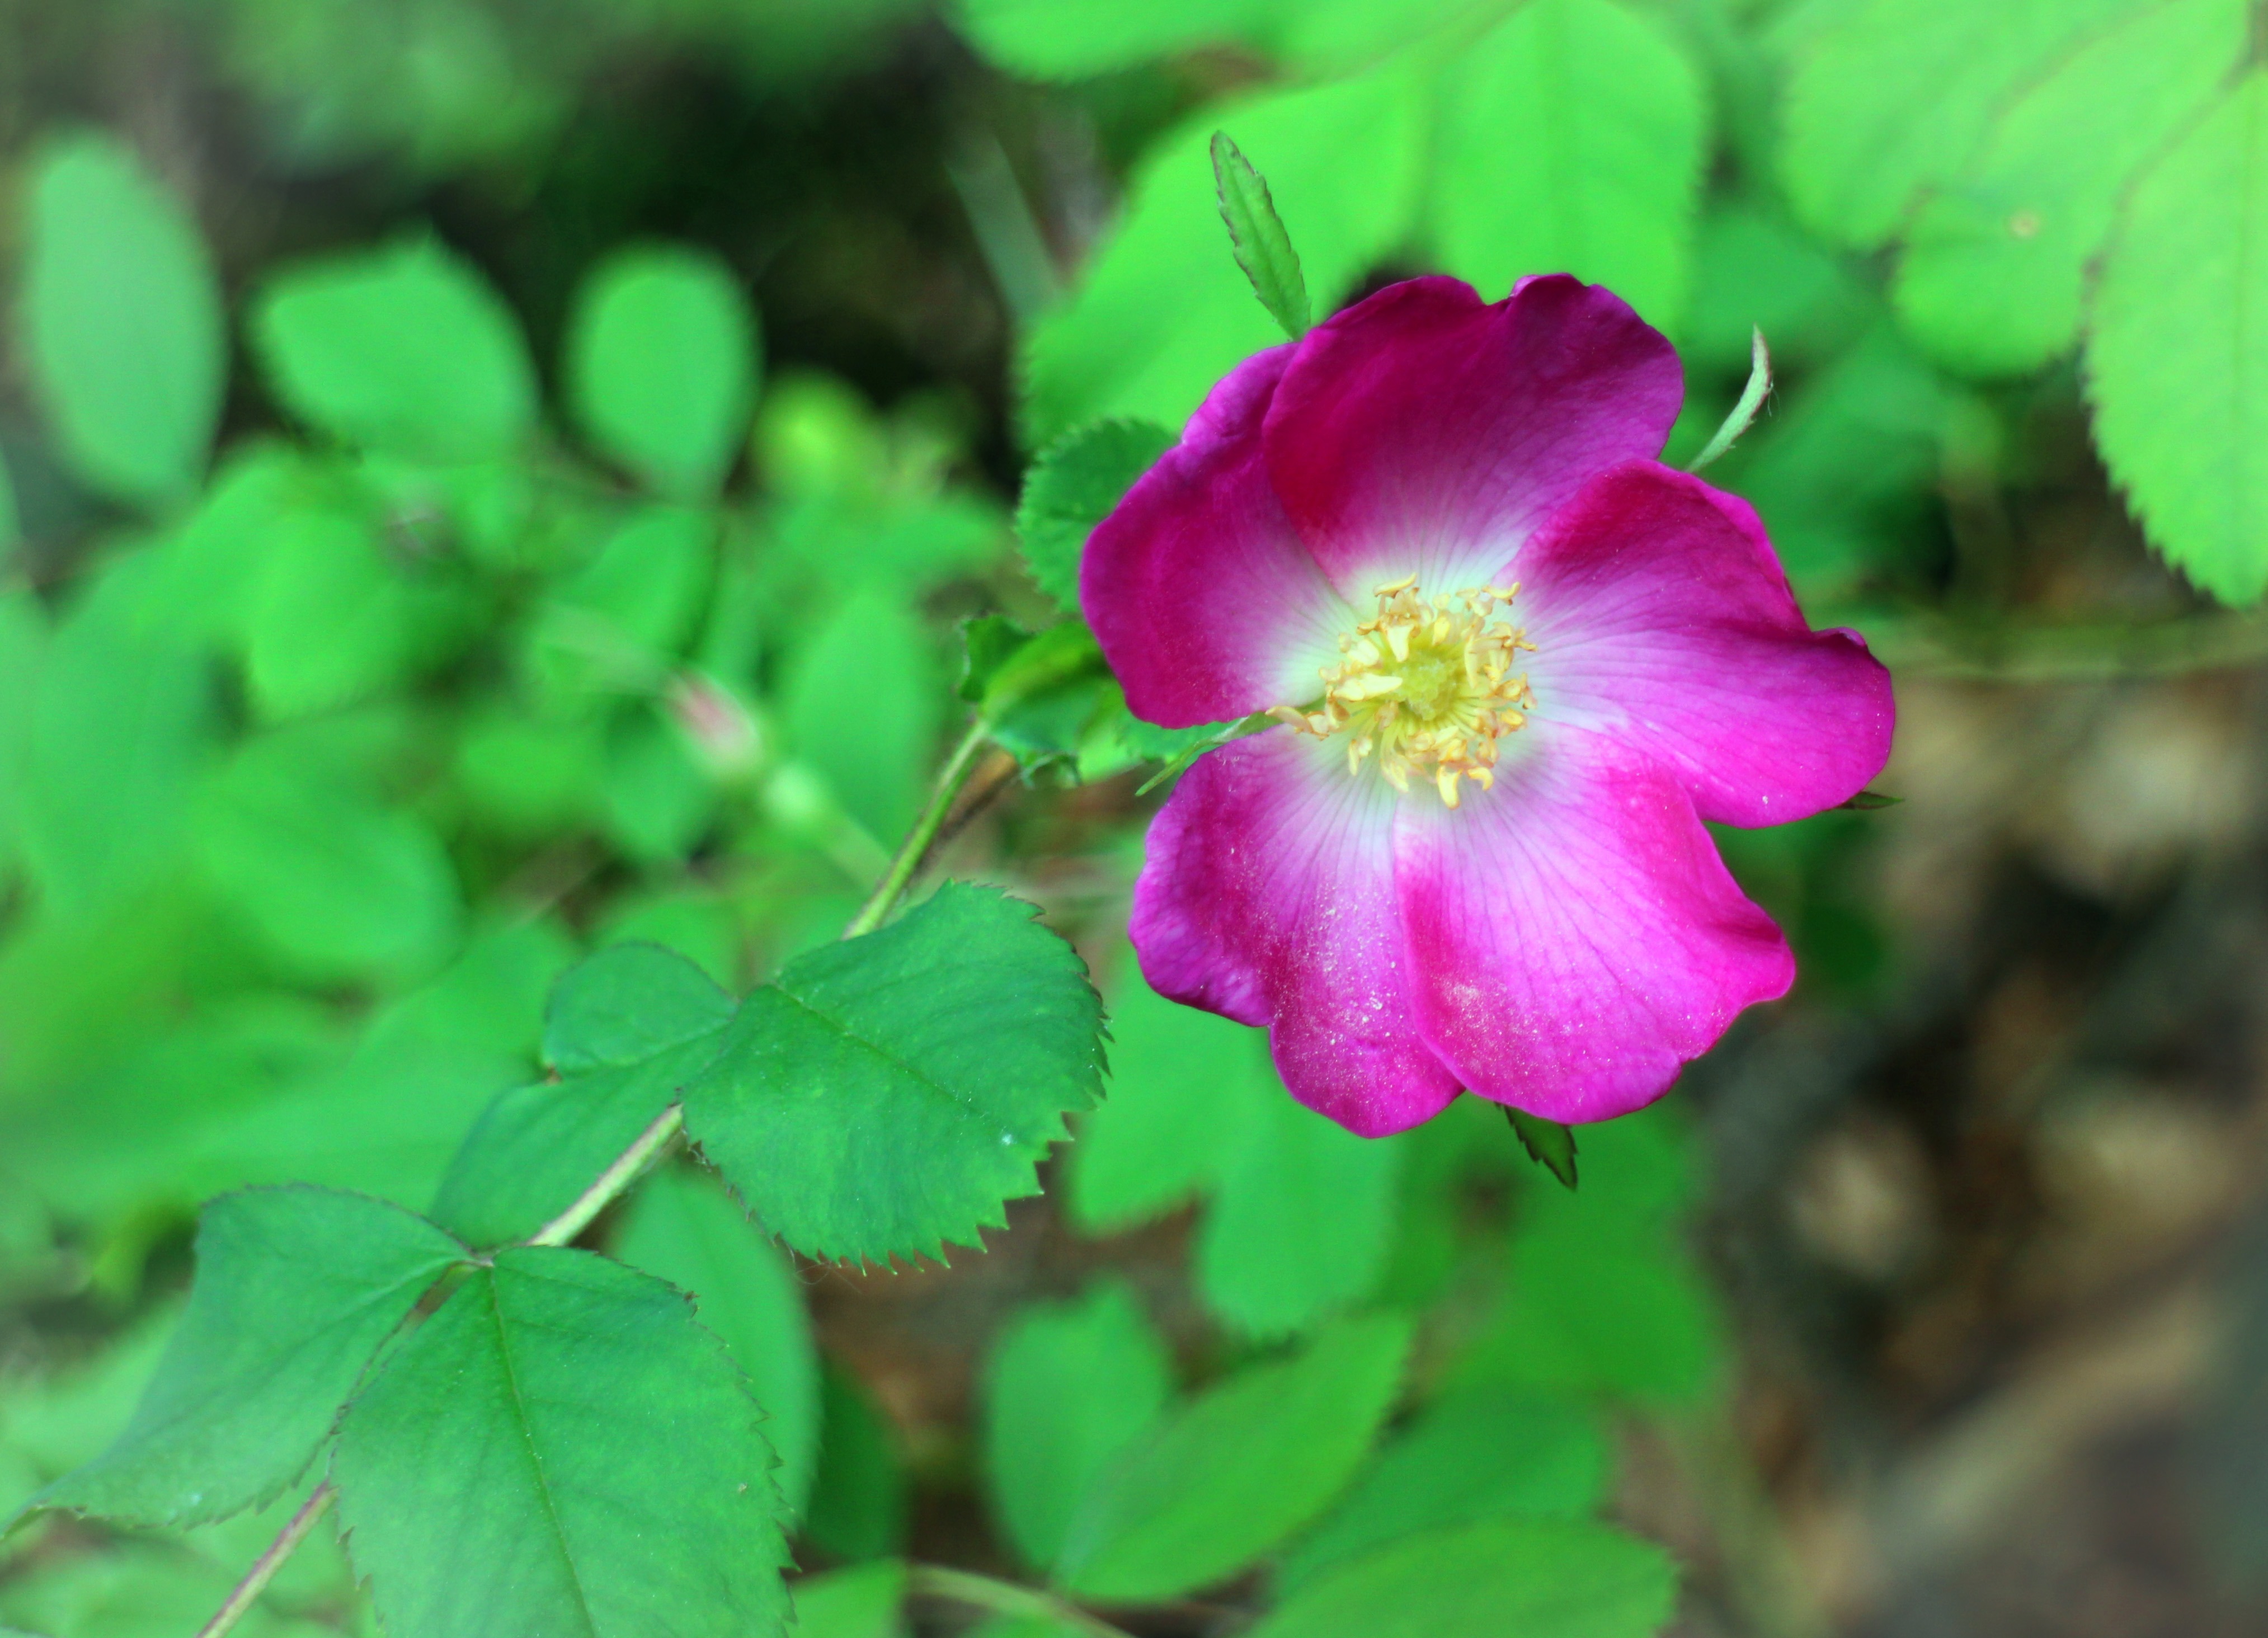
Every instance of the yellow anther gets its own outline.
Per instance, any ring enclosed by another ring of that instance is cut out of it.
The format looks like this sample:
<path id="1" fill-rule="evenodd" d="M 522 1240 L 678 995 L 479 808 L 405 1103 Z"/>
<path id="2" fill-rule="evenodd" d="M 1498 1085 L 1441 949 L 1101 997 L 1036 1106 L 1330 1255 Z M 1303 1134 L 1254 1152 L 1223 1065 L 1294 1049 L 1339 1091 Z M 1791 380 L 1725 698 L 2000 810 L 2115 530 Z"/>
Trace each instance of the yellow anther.
<path id="1" fill-rule="evenodd" d="M 1269 715 L 1318 738 L 1347 732 L 1347 766 L 1351 775 L 1374 758 L 1381 775 L 1397 791 L 1407 792 L 1413 776 L 1427 781 L 1450 809 L 1459 806 L 1463 779 L 1492 790 L 1500 738 L 1524 726 L 1534 697 L 1526 675 L 1511 676 L 1512 657 L 1536 646 L 1498 613 L 1520 588 L 1472 587 L 1432 601 L 1420 593 L 1415 574 L 1376 589 L 1378 611 L 1337 639 L 1342 662 L 1320 671 L 1325 691 L 1319 708 L 1272 707 Z"/>

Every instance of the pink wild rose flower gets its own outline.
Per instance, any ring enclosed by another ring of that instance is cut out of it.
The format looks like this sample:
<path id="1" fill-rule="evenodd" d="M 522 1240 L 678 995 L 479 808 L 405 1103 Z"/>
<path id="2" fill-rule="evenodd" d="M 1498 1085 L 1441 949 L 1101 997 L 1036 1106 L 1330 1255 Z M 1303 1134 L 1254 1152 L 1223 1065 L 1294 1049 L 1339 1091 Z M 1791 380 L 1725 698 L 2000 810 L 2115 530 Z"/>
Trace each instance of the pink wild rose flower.
<path id="1" fill-rule="evenodd" d="M 1885 763 L 1895 716 L 1889 675 L 1853 633 L 1811 631 L 1749 505 L 1657 460 L 1683 399 L 1681 365 L 1668 343 L 1609 291 L 1558 275 L 1528 279 L 1494 305 L 1449 277 L 1407 280 L 1240 365 L 1217 386 L 1179 439 L 1092 535 L 1082 565 L 1081 603 L 1138 717 L 1176 728 L 1271 711 L 1283 724 L 1211 752 L 1189 768 L 1151 828 L 1130 929 L 1145 978 L 1162 995 L 1269 1031 L 1277 1067 L 1297 1098 L 1359 1134 L 1386 1135 L 1429 1120 L 1463 1089 L 1564 1123 L 1602 1120 L 1649 1104 L 1750 1004 L 1785 995 L 1795 970 L 1786 939 L 1727 874 L 1703 820 L 1756 826 L 1803 818 L 1853 797 Z"/>

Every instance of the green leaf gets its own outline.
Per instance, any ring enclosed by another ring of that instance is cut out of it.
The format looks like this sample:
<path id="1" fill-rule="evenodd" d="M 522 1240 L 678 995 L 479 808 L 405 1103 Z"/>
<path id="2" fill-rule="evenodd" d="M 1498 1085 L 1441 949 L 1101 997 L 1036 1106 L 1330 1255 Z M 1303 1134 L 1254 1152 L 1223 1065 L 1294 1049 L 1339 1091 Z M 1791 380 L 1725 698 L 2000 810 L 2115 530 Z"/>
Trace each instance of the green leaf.
<path id="1" fill-rule="evenodd" d="M 1410 1331 L 1400 1319 L 1372 1318 L 1342 1323 L 1290 1361 L 1246 1369 L 1205 1393 L 1128 1451 L 1089 1496 L 1066 1540 L 1057 1576 L 1072 1592 L 1098 1599 L 1152 1601 L 1171 1598 L 1219 1581 L 1252 1562 L 1325 1509 L 1355 1473 L 1396 1396 Z"/>
<path id="2" fill-rule="evenodd" d="M 1089 1107 L 1100 1089 L 1101 1010 L 1075 951 L 1035 921 L 1032 907 L 990 890 L 950 884 L 892 926 L 803 955 L 744 1000 L 716 1063 L 685 1092 L 688 1130 L 769 1230 L 813 1257 L 881 1260 L 895 1256 L 941 1255 L 945 1241 L 976 1245 L 980 1228 L 1005 1224 L 1004 1201 L 1036 1191 L 1035 1163 L 1064 1132 L 1064 1112 Z"/>
<path id="3" fill-rule="evenodd" d="M 790 1260 L 762 1236 L 718 1186 L 681 1171 L 665 1170 L 639 1187 L 616 1249 L 622 1260 L 692 1293 L 702 1322 L 722 1340 L 766 1414 L 764 1430 L 781 1463 L 778 1480 L 787 1516 L 800 1514 L 809 1495 L 820 1431 L 819 1372 L 801 1287 Z"/>
<path id="4" fill-rule="evenodd" d="M 1674 1612 L 1675 1569 L 1659 1549 L 1599 1524 L 1536 1520 L 1497 1522 L 1417 1536 L 1318 1579 L 1248 1630 L 1252 1638 L 1496 1638 L 1511 1632 L 1527 1638 L 1653 1638 Z"/>
<path id="5" fill-rule="evenodd" d="M 717 812 L 718 788 L 709 769 L 698 760 L 684 732 L 659 701 L 618 716 L 607 737 L 604 818 L 608 839 L 632 860 L 649 864 L 681 861 L 703 838 Z"/>
<path id="6" fill-rule="evenodd" d="M 1521 1145 L 1531 1159 L 1548 1169 L 1562 1186 L 1572 1191 L 1578 1187 L 1578 1144 L 1572 1128 L 1511 1105 L 1504 1105 L 1504 1113 Z"/>
<path id="7" fill-rule="evenodd" d="M 1276 209 L 1264 180 L 1225 131 L 1215 131 L 1210 143 L 1219 205 L 1236 260 L 1260 301 L 1291 341 L 1305 335 L 1312 322 L 1309 299 L 1297 254 Z"/>
<path id="8" fill-rule="evenodd" d="M 64 916 L 81 916 L 144 885 L 176 858 L 187 837 L 192 789 L 211 751 L 216 716 L 206 660 L 197 651 L 167 637 L 148 617 L 151 557 L 122 559 L 107 569 L 56 625 L 47 649 L 25 734 L 20 819 L 25 861 L 48 908 Z"/>
<path id="9" fill-rule="evenodd" d="M 1654 324 L 1675 326 L 1683 316 L 1690 277 L 1690 248 L 1706 151 L 1707 113 L 1699 75 L 1675 39 L 1657 22 L 1610 0 L 1534 0 L 1452 62 L 1442 97 L 1435 229 L 1444 266 L 1493 297 L 1528 273 L 1562 270 L 1609 286 Z"/>
<path id="10" fill-rule="evenodd" d="M 821 1366 L 821 1428 L 818 1465 L 804 1523 L 804 1534 L 812 1542 L 839 1559 L 862 1560 L 895 1553 L 902 1546 L 907 1527 L 906 1479 L 890 1422 L 858 1379 L 829 1360 Z"/>
<path id="11" fill-rule="evenodd" d="M 412 457 L 463 460 L 511 453 L 533 427 L 536 400 L 534 376 L 516 320 L 481 275 L 452 253 L 428 240 L 412 240 L 387 248 L 304 266 L 275 280 L 255 303 L 251 323 L 253 343 L 277 393 L 299 418 L 350 444 Z"/>
<path id="12" fill-rule="evenodd" d="M 1586 1128 L 1584 1187 L 1580 1194 L 1545 1188 L 1528 1192 L 1512 1239 L 1504 1299 L 1462 1367 L 1462 1378 L 1553 1393 L 1669 1404 L 1691 1403 L 1712 1385 L 1720 1360 L 1719 1326 L 1706 1283 L 1681 1240 L 1675 1216 L 1692 1188 L 1684 1144 L 1671 1116 L 1660 1110 Z"/>
<path id="13" fill-rule="evenodd" d="M 2124 224 L 2099 273 L 2094 330 L 2086 356 L 2098 446 L 2154 544 L 2198 585 L 2227 604 L 2250 605 L 2268 588 L 2268 446 L 2257 431 L 2268 414 L 2268 213 L 2262 177 L 2268 173 L 2268 77 L 2254 70 L 2142 178 L 2127 202 Z"/>
<path id="14" fill-rule="evenodd" d="M 1142 421 L 1104 421 L 1068 431 L 1043 450 L 1026 474 L 1014 523 L 1025 562 L 1036 584 L 1065 611 L 1079 613 L 1079 573 L 1086 538 L 1141 475 L 1176 441 L 1165 427 Z"/>
<path id="15" fill-rule="evenodd" d="M 1861 0 L 1817 38 L 1796 66 L 1787 91 L 1781 177 L 1800 218 L 1821 235 L 1866 249 L 1889 240 L 1921 189 L 1956 175 L 2014 91 L 2035 79 L 2066 50 L 2146 0 L 2009 0 L 1989 5 L 1953 4 L 1947 0 Z M 1913 118 L 1916 107 L 1927 107 L 1929 118 Z"/>
<path id="16" fill-rule="evenodd" d="M 593 558 L 553 589 L 531 634 L 532 657 L 542 681 L 551 687 L 651 694 L 691 635 L 708 594 L 715 564 L 717 525 L 707 514 L 682 507 L 657 505 L 640 510 L 611 533 Z"/>
<path id="17" fill-rule="evenodd" d="M 1056 1562 L 1079 1505 L 1113 1461 L 1151 1428 L 1172 1396 L 1171 1365 L 1164 1344 L 1128 1287 L 1104 1281 L 1075 1303 L 1027 1305 L 1004 1329 L 986 1364 L 983 1385 L 985 1473 L 993 1506 L 1009 1539 L 1027 1565 L 1042 1569 Z"/>
<path id="18" fill-rule="evenodd" d="M 733 273 L 713 254 L 678 246 L 620 251 L 593 271 L 581 291 L 570 330 L 567 364 L 571 400 L 585 430 L 596 444 L 663 495 L 698 502 L 715 494 L 747 430 L 755 396 L 757 337 L 755 318 Z"/>
<path id="19" fill-rule="evenodd" d="M 269 522 L 267 539 L 252 564 L 237 621 L 251 694 L 261 716 L 270 720 L 308 715 L 364 698 L 404 681 L 464 626 L 464 612 L 443 565 L 407 563 L 382 538 L 379 520 L 361 498 L 334 487 L 299 496 Z"/>
<path id="20" fill-rule="evenodd" d="M 197 1241 L 198 1272 L 188 1311 L 130 1423 L 109 1451 L 44 1489 L 33 1503 L 151 1526 L 205 1523 L 273 1499 L 301 1474 L 377 1350 L 432 1282 L 465 1255 L 462 1246 L 424 1220 L 382 1201 L 313 1188 L 294 1187 L 226 1195 L 206 1208 Z"/>
<path id="21" fill-rule="evenodd" d="M 1278 1577 L 1279 1594 L 1294 1591 L 1338 1566 L 1416 1532 L 1504 1517 L 1580 1517 L 1596 1506 L 1605 1492 L 1609 1464 L 1606 1438 L 1594 1414 L 1567 1401 L 1484 1387 L 1453 1394 L 1433 1407 L 1389 1444 L 1338 1507 L 1288 1554 Z"/>
<path id="22" fill-rule="evenodd" d="M 1873 315 L 1872 297 L 1844 259 L 1777 216 L 1742 202 L 1721 203 L 1704 218 L 1698 238 L 1693 297 L 1681 348 L 1689 367 L 1736 377 L 1753 369 L 1753 337 L 1761 330 L 1775 360 L 1786 366 L 1822 363 L 1848 345 Z"/>
<path id="23" fill-rule="evenodd" d="M 560 977 L 545 1008 L 542 1044 L 543 1059 L 563 1074 L 633 1064 L 721 1029 L 732 1017 L 736 1003 L 706 973 L 681 955 L 655 944 L 634 942 L 612 945 L 576 964 Z"/>
<path id="24" fill-rule="evenodd" d="M 578 1633 L 594 1638 L 667 1638 L 696 1631 L 779 1635 L 788 1622 L 770 1453 L 757 1429 L 759 1414 L 724 1347 L 696 1324 L 686 1298 L 660 1282 L 585 1252 L 541 1247 L 505 1251 L 470 1277 L 386 1363 L 345 1417 L 333 1471 L 351 1554 L 387 1630 L 429 1638 L 487 1638 L 499 1631 Z"/>
<path id="25" fill-rule="evenodd" d="M 2016 101 L 1956 181 L 1930 198 L 1911 224 L 1895 288 L 1899 312 L 1918 341 L 1952 367 L 1984 374 L 2029 371 L 2064 352 L 2078 339 L 2087 277 L 2132 176 L 2207 102 L 2247 48 L 2249 8 L 2242 0 L 2176 0 L 2139 12 L 2088 43 Z"/>
<path id="26" fill-rule="evenodd" d="M 659 1117 L 714 1058 L 722 1037 L 714 1031 L 636 1062 L 605 1066 L 565 1077 L 518 1087 L 498 1094 L 468 1132 L 441 1182 L 431 1215 L 469 1243 L 487 1247 L 524 1238 L 572 1205 L 593 1179 Z"/>
<path id="27" fill-rule="evenodd" d="M 899 1638 L 906 1630 L 902 1613 L 907 1583 L 906 1565 L 897 1560 L 884 1560 L 819 1576 L 803 1577 L 790 1584 L 799 1638 Z"/>
<path id="28" fill-rule="evenodd" d="M 202 868 L 225 905 L 291 973 L 315 982 L 422 976 L 446 958 L 460 932 L 461 902 L 453 867 L 438 838 L 413 813 L 387 806 L 296 758 L 288 741 L 270 746 L 254 742 L 216 775 L 197 810 L 196 844 Z"/>
<path id="29" fill-rule="evenodd" d="M 1245 1336 L 1271 1339 L 1302 1331 L 1366 1294 L 1382 1270 L 1392 1240 L 1400 1145 L 1357 1136 L 1296 1102 L 1263 1067 L 1268 1088 L 1240 1128 L 1225 1132 L 1184 1129 L 1184 1144 L 1219 1144 L 1224 1158 L 1195 1253 L 1197 1283 L 1207 1307 Z M 1246 1051 L 1264 1056 L 1263 1035 L 1246 1031 Z"/>
<path id="30" fill-rule="evenodd" d="M 876 838 L 895 839 L 912 821 L 920 799 L 922 771 L 939 729 L 939 692 L 931 643 L 903 586 L 875 580 L 861 584 L 838 603 L 786 657 L 780 689 L 782 723 L 798 757 L 821 774 L 847 812 Z"/>
<path id="31" fill-rule="evenodd" d="M 1160 997 L 1143 982 L 1128 953 L 1114 991 L 1110 1017 L 1113 1042 L 1110 1085 L 1107 1098 L 1079 1122 L 1078 1139 L 1069 1153 L 1066 1207 L 1072 1223 L 1086 1233 L 1115 1233 L 1167 1212 L 1212 1186 L 1248 1126 L 1266 1122 L 1270 1100 L 1286 1097 L 1267 1061 L 1263 1036 L 1244 1025 Z"/>
<path id="32" fill-rule="evenodd" d="M 1037 439 L 1051 439 L 1071 426 L 1105 416 L 1136 416 L 1179 428 L 1206 392 L 1237 363 L 1279 338 L 1232 259 L 1222 255 L 1209 136 L 1226 126 L 1246 149 L 1270 156 L 1271 193 L 1299 241 L 1308 288 L 1319 309 L 1329 310 L 1409 234 L 1417 202 L 1425 86 L 1411 61 L 1400 58 L 1366 75 L 1208 112 L 1160 143 L 1137 170 L 1121 225 L 1091 262 L 1080 288 L 1035 328 L 1027 351 L 1026 424 Z"/>
<path id="33" fill-rule="evenodd" d="M 187 211 L 146 176 L 132 153 L 111 136 L 91 133 L 56 140 L 37 156 L 28 186 L 29 219 L 20 314 L 32 379 L 62 452 L 77 476 L 106 495 L 144 507 L 168 504 L 193 493 L 206 464 L 220 408 L 226 364 L 225 319 L 214 268 Z"/>
<path id="34" fill-rule="evenodd" d="M 0 451 L 0 567 L 11 560 L 21 540 L 21 522 L 13 481 L 4 451 Z"/>

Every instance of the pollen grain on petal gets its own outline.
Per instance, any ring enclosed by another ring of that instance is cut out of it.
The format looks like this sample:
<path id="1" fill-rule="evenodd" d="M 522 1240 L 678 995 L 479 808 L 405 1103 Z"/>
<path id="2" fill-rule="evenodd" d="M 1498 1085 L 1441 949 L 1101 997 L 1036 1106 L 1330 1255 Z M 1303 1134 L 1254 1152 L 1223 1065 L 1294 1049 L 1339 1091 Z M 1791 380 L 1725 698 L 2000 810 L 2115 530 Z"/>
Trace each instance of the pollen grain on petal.
<path id="1" fill-rule="evenodd" d="M 1447 808 L 1460 806 L 1462 780 L 1491 790 L 1499 738 L 1523 727 L 1535 700 L 1526 673 L 1512 672 L 1517 655 L 1535 650 L 1521 628 L 1504 617 L 1520 586 L 1469 588 L 1429 600 L 1413 575 L 1376 588 L 1378 611 L 1337 640 L 1342 660 L 1320 671 L 1325 691 L 1319 705 L 1271 707 L 1270 716 L 1319 739 L 1344 733 L 1350 775 L 1374 761 L 1380 775 L 1398 791 L 1407 792 L 1414 777 L 1432 785 Z"/>

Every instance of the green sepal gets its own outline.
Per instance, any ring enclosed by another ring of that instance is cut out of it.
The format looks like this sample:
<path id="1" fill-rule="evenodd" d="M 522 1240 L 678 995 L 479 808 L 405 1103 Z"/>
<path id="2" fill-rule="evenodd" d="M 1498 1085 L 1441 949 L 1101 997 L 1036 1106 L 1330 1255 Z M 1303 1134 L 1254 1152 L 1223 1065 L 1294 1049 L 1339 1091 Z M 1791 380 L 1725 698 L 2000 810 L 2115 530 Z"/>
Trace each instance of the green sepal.
<path id="1" fill-rule="evenodd" d="M 1508 1121 L 1530 1158 L 1547 1168 L 1570 1192 L 1576 1190 L 1578 1183 L 1577 1143 L 1572 1128 L 1506 1105 L 1504 1111 Z"/>
<path id="2" fill-rule="evenodd" d="M 1262 304 L 1292 341 L 1300 340 L 1311 327 L 1310 304 L 1300 264 L 1264 180 L 1225 131 L 1216 131 L 1211 141 L 1211 152 L 1221 215 L 1228 231 L 1236 260 Z"/>

